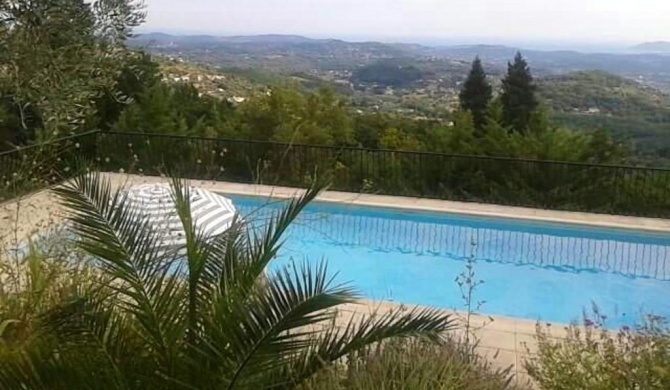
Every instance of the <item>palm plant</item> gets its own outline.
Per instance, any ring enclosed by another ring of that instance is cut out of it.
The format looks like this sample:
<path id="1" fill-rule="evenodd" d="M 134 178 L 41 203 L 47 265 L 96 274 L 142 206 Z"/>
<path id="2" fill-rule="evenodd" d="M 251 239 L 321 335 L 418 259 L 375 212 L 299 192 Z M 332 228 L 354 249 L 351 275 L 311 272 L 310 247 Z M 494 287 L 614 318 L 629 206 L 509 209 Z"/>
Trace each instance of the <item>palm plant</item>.
<path id="1" fill-rule="evenodd" d="M 189 188 L 182 180 L 172 180 L 172 194 L 185 234 L 185 246 L 177 254 L 159 250 L 160 234 L 125 205 L 122 190 L 113 191 L 111 184 L 94 174 L 79 177 L 55 191 L 69 211 L 71 224 L 78 246 L 93 256 L 104 281 L 94 289 L 86 289 L 47 313 L 41 320 L 40 337 L 5 364 L 0 365 L 0 389 L 292 389 L 331 363 L 355 351 L 390 338 L 423 336 L 435 339 L 452 327 L 451 318 L 433 309 L 401 310 L 357 318 L 335 327 L 336 307 L 358 299 L 352 288 L 333 284 L 325 265 L 311 266 L 306 263 L 268 273 L 266 269 L 281 247 L 283 234 L 305 206 L 317 195 L 321 186 L 315 185 L 301 197 L 292 201 L 260 230 L 251 228 L 238 219 L 224 235 L 210 238 L 196 226 L 191 215 Z"/>

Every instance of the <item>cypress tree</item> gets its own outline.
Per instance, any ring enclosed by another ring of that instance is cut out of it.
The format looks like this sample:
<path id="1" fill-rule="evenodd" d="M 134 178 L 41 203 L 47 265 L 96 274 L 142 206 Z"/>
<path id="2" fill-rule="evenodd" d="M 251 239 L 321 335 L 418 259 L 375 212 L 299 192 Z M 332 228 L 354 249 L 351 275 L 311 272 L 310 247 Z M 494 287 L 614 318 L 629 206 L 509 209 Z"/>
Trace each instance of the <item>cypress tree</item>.
<path id="1" fill-rule="evenodd" d="M 502 83 L 503 85 L 501 98 L 503 109 L 503 116 L 504 124 L 519 132 L 526 132 L 534 112 L 538 106 L 538 102 L 535 95 L 536 87 L 533 82 L 533 78 L 529 67 L 527 63 L 520 53 L 517 53 L 513 63 L 508 63 L 508 72 Z"/>
<path id="2" fill-rule="evenodd" d="M 480 134 L 486 123 L 486 114 L 489 103 L 492 97 L 492 88 L 486 78 L 486 74 L 483 68 L 480 58 L 476 57 L 472 64 L 470 72 L 464 84 L 459 96 L 461 108 L 472 113 L 475 130 Z"/>

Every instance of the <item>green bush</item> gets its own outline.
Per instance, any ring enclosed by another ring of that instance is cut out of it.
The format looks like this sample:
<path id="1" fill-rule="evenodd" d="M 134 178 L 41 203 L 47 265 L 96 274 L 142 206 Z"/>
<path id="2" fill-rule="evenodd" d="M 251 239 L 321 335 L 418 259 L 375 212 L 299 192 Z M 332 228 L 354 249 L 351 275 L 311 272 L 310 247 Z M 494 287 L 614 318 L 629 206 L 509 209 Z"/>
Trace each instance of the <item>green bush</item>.
<path id="1" fill-rule="evenodd" d="M 420 340 L 400 340 L 360 352 L 355 355 L 350 355 L 346 362 L 333 366 L 330 370 L 323 372 L 302 387 L 302 390 L 377 390 L 409 389 L 416 390 L 493 390 L 520 389 L 516 385 L 510 369 L 502 370 L 493 369 L 489 362 L 474 353 L 474 347 L 451 341 L 438 345 Z"/>
<path id="2" fill-rule="evenodd" d="M 74 247 L 61 230 L 56 230 L 44 236 L 32 240 L 24 250 L 16 251 L 0 247 L 0 365 L 5 354 L 19 349 L 32 338 L 36 336 L 36 330 L 39 326 L 40 317 L 65 301 L 76 293 L 91 287 L 97 276 L 90 266 L 88 258 Z"/>
<path id="3" fill-rule="evenodd" d="M 528 373 L 543 390 L 619 390 L 638 389 L 643 390 L 670 389 L 670 331 L 664 319 L 650 315 L 642 325 L 633 328 L 623 327 L 617 332 L 605 330 L 602 321 L 585 320 L 584 326 L 572 325 L 567 329 L 567 337 L 563 339 L 555 339 L 550 336 L 550 328 L 537 325 L 538 353 L 525 364 Z"/>

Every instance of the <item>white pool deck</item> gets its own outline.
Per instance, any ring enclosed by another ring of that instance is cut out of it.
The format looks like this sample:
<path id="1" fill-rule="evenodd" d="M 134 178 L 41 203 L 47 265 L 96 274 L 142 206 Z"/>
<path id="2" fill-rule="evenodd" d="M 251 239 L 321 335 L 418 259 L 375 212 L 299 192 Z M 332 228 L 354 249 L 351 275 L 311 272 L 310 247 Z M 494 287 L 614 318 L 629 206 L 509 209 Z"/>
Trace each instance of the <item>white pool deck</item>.
<path id="1" fill-rule="evenodd" d="M 670 235 L 670 220 L 547 210 L 417 198 L 325 191 L 318 197 L 319 201 L 336 203 L 456 214 L 480 217 L 518 219 L 533 221 L 619 229 L 633 229 Z M 499 367 L 512 366 L 518 380 L 525 383 L 528 378 L 522 363 L 528 356 L 528 347 L 532 353 L 535 348 L 535 322 L 512 318 L 494 317 L 494 321 L 478 331 L 477 336 L 480 340 L 479 351 Z M 14 201 L 0 204 L 0 248 L 25 239 L 63 219 L 63 211 L 50 191 L 43 191 Z M 298 189 L 274 186 L 241 184 L 218 181 L 192 181 L 190 185 L 221 193 L 280 198 L 294 197 L 302 192 Z M 154 183 L 168 181 L 164 178 L 119 174 L 104 174 L 116 186 Z M 340 311 L 343 319 L 355 313 L 368 312 L 372 309 L 387 310 L 397 305 L 390 302 L 363 302 L 357 305 L 348 305 Z M 552 335 L 562 337 L 564 325 L 552 324 Z M 487 317 L 474 317 L 475 328 L 479 326 Z"/>

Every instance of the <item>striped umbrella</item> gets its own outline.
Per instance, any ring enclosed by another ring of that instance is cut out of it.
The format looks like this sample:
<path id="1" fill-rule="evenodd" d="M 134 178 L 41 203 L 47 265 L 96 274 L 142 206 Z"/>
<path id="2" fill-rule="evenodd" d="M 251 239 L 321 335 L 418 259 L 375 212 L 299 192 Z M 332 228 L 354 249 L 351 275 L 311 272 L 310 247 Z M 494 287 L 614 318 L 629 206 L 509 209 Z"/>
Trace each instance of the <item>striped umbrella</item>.
<path id="1" fill-rule="evenodd" d="M 162 236 L 161 247 L 166 249 L 180 247 L 185 244 L 185 235 L 183 227 L 176 210 L 175 204 L 172 198 L 172 187 L 167 184 L 144 184 L 131 187 L 125 191 L 125 204 L 137 218 L 147 219 L 150 226 Z M 197 228 L 202 230 L 205 236 L 209 237 L 221 234 L 230 227 L 236 214 L 236 210 L 231 200 L 213 192 L 198 188 L 191 187 L 189 188 L 192 217 Z"/>

